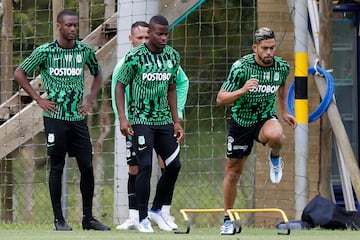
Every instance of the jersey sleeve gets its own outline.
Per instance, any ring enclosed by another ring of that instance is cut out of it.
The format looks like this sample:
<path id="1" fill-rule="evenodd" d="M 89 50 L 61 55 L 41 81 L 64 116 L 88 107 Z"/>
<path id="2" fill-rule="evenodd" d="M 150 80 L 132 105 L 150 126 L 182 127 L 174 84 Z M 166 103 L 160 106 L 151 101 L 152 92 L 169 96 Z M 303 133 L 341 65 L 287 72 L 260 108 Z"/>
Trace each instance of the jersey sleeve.
<path id="1" fill-rule="evenodd" d="M 96 76 L 101 70 L 101 68 L 96 57 L 96 54 L 93 48 L 89 46 L 88 46 L 87 50 L 88 52 L 86 61 L 86 65 L 89 67 L 90 74 L 94 76 Z"/>
<path id="2" fill-rule="evenodd" d="M 184 114 L 183 114 L 187 97 L 189 85 L 189 80 L 187 76 L 183 70 L 181 66 L 179 66 L 177 74 L 176 85 L 178 112 L 178 117 L 182 120 Z"/>
<path id="3" fill-rule="evenodd" d="M 172 50 L 174 51 L 174 70 L 169 83 L 171 84 L 176 83 L 177 79 L 178 70 L 179 68 L 180 59 L 180 55 L 176 50 Z"/>
<path id="4" fill-rule="evenodd" d="M 124 62 L 119 70 L 119 72 L 117 76 L 116 75 L 116 80 L 126 85 L 127 85 L 131 82 L 135 75 L 135 72 L 133 67 L 132 66 L 132 62 L 134 62 L 130 60 L 133 58 L 129 56 L 129 52 L 125 57 Z"/>
<path id="5" fill-rule="evenodd" d="M 112 107 L 116 118 L 118 118 L 118 115 L 116 103 L 115 92 L 117 80 L 120 70 L 121 67 L 124 61 L 124 58 L 122 58 L 116 65 L 113 71 L 111 85 L 111 93 Z"/>
<path id="6" fill-rule="evenodd" d="M 29 76 L 34 72 L 36 68 L 42 64 L 45 60 L 47 55 L 43 48 L 41 47 L 39 47 L 35 49 L 34 50 L 20 65 L 20 66 L 25 72 L 27 76 Z"/>
<path id="7" fill-rule="evenodd" d="M 232 66 L 229 73 L 227 78 L 225 82 L 222 84 L 221 89 L 223 89 L 229 92 L 232 92 L 240 88 L 244 85 L 244 73 L 242 69 L 242 64 L 239 62 L 241 61 L 236 61 Z"/>

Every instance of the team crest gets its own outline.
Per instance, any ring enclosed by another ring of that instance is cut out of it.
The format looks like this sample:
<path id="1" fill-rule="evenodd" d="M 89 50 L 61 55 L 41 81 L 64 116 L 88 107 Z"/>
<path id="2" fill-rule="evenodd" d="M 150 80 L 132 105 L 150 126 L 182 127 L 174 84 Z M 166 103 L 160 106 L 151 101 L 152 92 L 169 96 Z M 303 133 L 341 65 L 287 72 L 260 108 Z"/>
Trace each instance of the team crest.
<path id="1" fill-rule="evenodd" d="M 168 68 L 173 68 L 173 64 L 171 60 L 167 60 L 167 64 Z"/>
<path id="2" fill-rule="evenodd" d="M 264 80 L 270 80 L 270 72 L 264 72 L 264 76 L 263 74 Z"/>
<path id="3" fill-rule="evenodd" d="M 279 81 L 280 80 L 280 76 L 279 72 L 275 72 L 274 75 L 274 81 Z"/>
<path id="4" fill-rule="evenodd" d="M 48 137 L 47 141 L 48 139 L 48 143 L 54 143 L 55 141 L 55 137 L 54 133 L 49 133 L 47 139 Z"/>
<path id="5" fill-rule="evenodd" d="M 160 68 L 162 67 L 162 63 L 161 60 L 157 59 L 157 63 L 159 69 Z"/>
<path id="6" fill-rule="evenodd" d="M 144 145 L 145 143 L 145 137 L 143 136 L 139 136 L 138 139 L 138 144 L 140 145 Z"/>
<path id="7" fill-rule="evenodd" d="M 81 54 L 77 54 L 76 58 L 76 62 L 79 63 L 83 62 L 82 61 L 82 55 Z"/>

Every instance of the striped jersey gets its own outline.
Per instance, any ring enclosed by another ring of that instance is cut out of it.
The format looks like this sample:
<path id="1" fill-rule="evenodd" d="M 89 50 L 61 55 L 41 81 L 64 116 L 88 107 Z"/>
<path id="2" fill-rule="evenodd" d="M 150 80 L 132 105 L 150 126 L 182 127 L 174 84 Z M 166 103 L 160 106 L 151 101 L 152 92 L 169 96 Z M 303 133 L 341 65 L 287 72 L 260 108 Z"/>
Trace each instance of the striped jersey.
<path id="1" fill-rule="evenodd" d="M 129 85 L 128 112 L 128 119 L 130 124 L 161 125 L 169 124 L 173 122 L 169 104 L 168 101 L 168 88 L 170 84 L 176 83 L 177 72 L 179 67 L 180 56 L 178 52 L 168 45 L 163 49 L 161 53 L 153 53 L 147 48 L 145 44 L 141 44 L 126 54 L 124 61 L 119 71 L 117 80 L 126 85 Z"/>
<path id="2" fill-rule="evenodd" d="M 186 102 L 189 85 L 189 80 L 187 76 L 181 66 L 179 66 L 176 79 L 176 84 L 177 102 L 178 116 L 180 120 L 183 120 L 184 111 Z M 118 77 L 120 70 L 121 67 L 124 62 L 124 57 L 119 60 L 113 71 L 112 77 L 111 88 L 111 92 L 112 106 L 115 116 L 116 120 L 117 119 L 119 118 L 116 104 L 115 90 Z M 129 97 L 129 85 L 128 85 L 125 90 L 126 94 L 126 101 Z M 126 103 L 126 109 L 128 109 L 127 104 L 127 100 Z"/>
<path id="3" fill-rule="evenodd" d="M 36 48 L 29 57 L 28 57 L 22 62 L 20 66 L 29 77 L 38 67 L 39 69 L 43 84 L 49 100 L 57 103 L 57 112 L 53 113 L 43 112 L 44 116 L 61 120 L 75 121 L 82 120 L 86 117 L 81 115 L 80 116 L 78 107 L 83 102 L 84 82 L 84 66 L 87 65 L 91 75 L 96 76 L 101 70 L 96 57 L 95 52 L 91 46 L 83 42 L 77 41 L 76 40 L 74 48 L 67 49 L 61 48 L 57 41 L 53 41 L 44 44 Z"/>
<path id="4" fill-rule="evenodd" d="M 247 80 L 253 78 L 257 78 L 259 81 L 258 89 L 248 92 L 235 101 L 231 110 L 233 119 L 240 125 L 244 127 L 249 127 L 261 120 L 270 117 L 276 113 L 276 97 L 279 87 L 284 85 L 289 72 L 289 66 L 286 61 L 275 55 L 273 65 L 269 67 L 263 67 L 257 64 L 255 60 L 255 53 L 249 54 L 236 61 L 232 66 L 228 75 L 227 79 L 223 84 L 221 88 L 227 91 L 232 92 L 243 87 Z"/>

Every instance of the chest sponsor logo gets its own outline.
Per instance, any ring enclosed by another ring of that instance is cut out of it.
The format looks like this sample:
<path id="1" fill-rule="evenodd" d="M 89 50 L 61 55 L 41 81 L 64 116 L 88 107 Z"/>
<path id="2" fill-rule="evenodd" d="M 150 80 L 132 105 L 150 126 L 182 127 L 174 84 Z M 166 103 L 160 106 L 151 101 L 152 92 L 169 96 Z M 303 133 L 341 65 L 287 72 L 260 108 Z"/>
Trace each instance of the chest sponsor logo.
<path id="1" fill-rule="evenodd" d="M 263 85 L 259 85 L 258 88 L 251 89 L 250 92 L 268 93 L 274 93 L 278 91 L 276 90 L 278 90 L 280 86 Z"/>
<path id="2" fill-rule="evenodd" d="M 169 81 L 171 76 L 171 73 L 143 73 L 142 76 L 142 80 L 147 81 Z"/>
<path id="3" fill-rule="evenodd" d="M 82 74 L 82 68 L 56 68 L 50 67 L 49 72 L 50 75 L 53 76 L 81 76 Z"/>

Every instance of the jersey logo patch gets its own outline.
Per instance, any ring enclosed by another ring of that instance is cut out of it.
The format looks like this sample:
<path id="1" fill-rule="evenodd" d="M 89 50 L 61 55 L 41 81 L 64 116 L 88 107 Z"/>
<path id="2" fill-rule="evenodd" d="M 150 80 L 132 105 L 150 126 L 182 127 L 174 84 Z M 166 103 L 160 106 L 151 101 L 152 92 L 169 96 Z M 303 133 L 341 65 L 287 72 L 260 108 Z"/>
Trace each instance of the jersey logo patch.
<path id="1" fill-rule="evenodd" d="M 79 63 L 83 62 L 82 61 L 82 55 L 81 54 L 77 54 L 76 58 L 76 62 Z"/>
<path id="2" fill-rule="evenodd" d="M 167 64 L 168 68 L 173 68 L 173 64 L 171 60 L 167 60 Z"/>
<path id="3" fill-rule="evenodd" d="M 275 72 L 274 75 L 274 81 L 279 81 L 280 80 L 280 76 L 279 72 Z"/>

